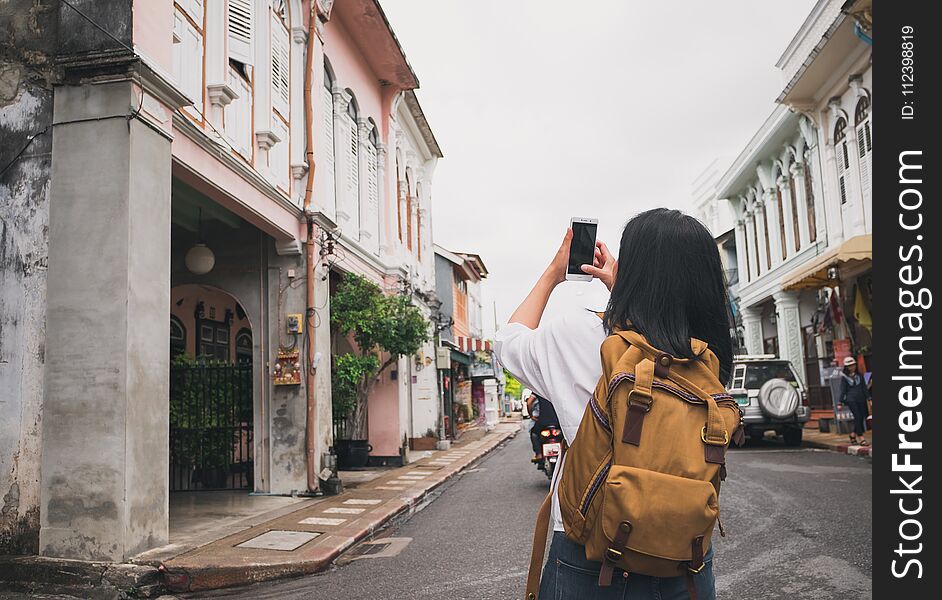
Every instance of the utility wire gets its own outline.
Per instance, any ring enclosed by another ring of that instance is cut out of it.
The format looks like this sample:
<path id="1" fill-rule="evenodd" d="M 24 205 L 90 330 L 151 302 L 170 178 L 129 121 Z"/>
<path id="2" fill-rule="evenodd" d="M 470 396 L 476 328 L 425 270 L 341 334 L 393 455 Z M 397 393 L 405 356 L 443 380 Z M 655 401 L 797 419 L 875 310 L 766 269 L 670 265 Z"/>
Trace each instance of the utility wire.
<path id="1" fill-rule="evenodd" d="M 61 3 L 69 7 L 78 14 L 85 20 L 124 48 L 133 54 L 136 54 L 134 50 L 103 27 L 75 6 L 66 0 L 60 0 Z"/>

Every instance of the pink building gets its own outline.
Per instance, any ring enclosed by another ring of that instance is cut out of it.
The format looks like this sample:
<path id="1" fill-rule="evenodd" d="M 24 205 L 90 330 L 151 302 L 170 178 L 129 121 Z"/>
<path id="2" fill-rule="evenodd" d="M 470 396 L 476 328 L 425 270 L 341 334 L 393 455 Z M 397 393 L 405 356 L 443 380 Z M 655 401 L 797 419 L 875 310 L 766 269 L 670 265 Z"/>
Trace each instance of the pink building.
<path id="1" fill-rule="evenodd" d="M 419 83 L 376 0 L 315 1 L 287 0 L 102 0 L 80 3 L 87 20 L 64 3 L 41 17 L 41 26 L 15 32 L 33 54 L 23 57 L 18 110 L 23 119 L 2 132 L 12 146 L 33 145 L 3 176 L 33 209 L 10 227 L 11 253 L 30 241 L 30 259 L 43 269 L 4 268 L 3 318 L 18 325 L 3 328 L 4 346 L 25 357 L 12 368 L 0 363 L 0 384 L 11 417 L 0 421 L 0 490 L 19 486 L 20 507 L 0 520 L 0 538 L 14 551 L 82 559 L 123 560 L 167 541 L 172 492 L 224 488 L 280 494 L 316 491 L 323 462 L 333 443 L 329 356 L 338 346 L 330 331 L 330 284 L 345 273 L 363 274 L 391 293 L 407 288 L 425 315 L 434 296 L 434 254 L 431 250 L 431 179 L 441 152 L 415 95 Z M 424 434 L 425 424 L 438 422 L 432 345 L 415 357 L 402 357 L 370 397 L 372 462 L 389 465 L 409 460 L 406 438 Z M 37 52 L 62 66 L 62 78 L 35 86 L 47 73 L 35 65 Z M 210 424 L 229 433 L 212 441 L 203 434 Z"/>

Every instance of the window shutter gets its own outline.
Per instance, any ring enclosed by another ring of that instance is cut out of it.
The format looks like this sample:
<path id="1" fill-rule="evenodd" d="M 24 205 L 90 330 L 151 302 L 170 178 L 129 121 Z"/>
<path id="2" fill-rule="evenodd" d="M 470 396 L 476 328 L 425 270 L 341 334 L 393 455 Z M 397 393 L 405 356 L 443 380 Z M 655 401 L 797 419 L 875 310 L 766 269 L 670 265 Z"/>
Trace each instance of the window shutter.
<path id="1" fill-rule="evenodd" d="M 253 0 L 228 0 L 228 54 L 229 58 L 249 65 L 253 64 L 254 13 L 253 8 Z"/>
<path id="2" fill-rule="evenodd" d="M 289 161 L 288 157 L 290 144 L 288 127 L 276 115 L 271 118 L 273 123 L 272 127 L 273 131 L 281 140 L 270 149 L 270 167 L 273 179 L 276 184 L 285 190 L 290 192 L 289 183 Z"/>
<path id="3" fill-rule="evenodd" d="M 870 123 L 868 118 L 857 127 L 858 163 L 860 172 L 861 186 L 861 195 L 865 202 L 871 197 L 871 155 L 872 145 L 870 137 Z"/>
<path id="4" fill-rule="evenodd" d="M 322 117 L 322 128 L 324 139 L 323 143 L 325 166 L 322 171 L 325 182 L 326 195 L 323 205 L 332 209 L 335 205 L 335 173 L 333 99 L 331 91 L 322 87 L 321 91 Z"/>
<path id="5" fill-rule="evenodd" d="M 358 128 L 357 124 L 350 116 L 345 117 L 349 130 L 347 156 L 347 189 L 353 202 L 357 202 L 357 198 L 359 183 L 358 158 L 358 147 L 359 143 L 358 136 Z"/>
<path id="6" fill-rule="evenodd" d="M 842 141 L 837 149 L 837 165 L 841 205 L 846 204 L 847 200 L 846 177 L 846 171 L 849 165 L 846 141 Z"/>
<path id="7" fill-rule="evenodd" d="M 251 162 L 253 149 L 252 138 L 252 98 L 251 89 L 247 82 L 237 73 L 231 68 L 229 74 L 229 84 L 239 96 L 225 107 L 225 132 L 234 149 Z"/>
<path id="8" fill-rule="evenodd" d="M 204 11 L 203 6 L 203 0 L 183 0 L 178 2 L 195 22 L 202 27 Z"/>
<path id="9" fill-rule="evenodd" d="M 378 216 L 378 192 L 377 169 L 377 150 L 371 142 L 367 144 L 367 165 L 368 169 L 367 178 L 368 209 L 370 212 L 371 216 Z"/>
<path id="10" fill-rule="evenodd" d="M 197 110 L 202 111 L 203 105 L 203 50 L 202 35 L 188 23 L 184 43 L 184 49 L 187 58 L 182 62 L 185 73 L 183 85 L 186 93 L 194 102 L 194 106 Z"/>
<path id="11" fill-rule="evenodd" d="M 285 118 L 289 118 L 290 92 L 290 61 L 289 54 L 290 50 L 288 33 L 277 16 L 273 15 L 271 24 L 272 38 L 271 54 L 272 68 L 272 102 L 275 109 Z"/>

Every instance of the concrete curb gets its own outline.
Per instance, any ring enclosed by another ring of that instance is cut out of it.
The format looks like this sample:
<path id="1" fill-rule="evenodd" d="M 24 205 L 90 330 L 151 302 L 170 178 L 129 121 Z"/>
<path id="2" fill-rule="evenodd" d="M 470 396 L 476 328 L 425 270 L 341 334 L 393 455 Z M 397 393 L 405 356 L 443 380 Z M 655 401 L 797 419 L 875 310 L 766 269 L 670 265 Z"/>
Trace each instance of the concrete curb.
<path id="1" fill-rule="evenodd" d="M 238 586 L 276 579 L 316 573 L 325 569 L 338 557 L 358 542 L 371 536 L 395 518 L 407 513 L 412 514 L 431 492 L 476 464 L 507 440 L 514 437 L 520 430 L 516 428 L 512 430 L 498 431 L 501 435 L 482 447 L 476 456 L 458 468 L 437 476 L 431 476 L 428 481 L 429 485 L 417 490 L 412 494 L 401 498 L 401 502 L 390 502 L 389 509 L 378 515 L 359 529 L 355 535 L 338 539 L 339 544 L 322 547 L 304 560 L 286 560 L 280 563 L 227 565 L 215 565 L 203 567 L 190 567 L 161 564 L 159 568 L 166 588 L 172 592 L 183 593 Z"/>
<path id="2" fill-rule="evenodd" d="M 845 444 L 829 444 L 829 443 L 806 440 L 803 445 L 814 448 L 823 449 L 839 453 L 865 457 L 872 457 L 872 446 L 865 446 Z"/>

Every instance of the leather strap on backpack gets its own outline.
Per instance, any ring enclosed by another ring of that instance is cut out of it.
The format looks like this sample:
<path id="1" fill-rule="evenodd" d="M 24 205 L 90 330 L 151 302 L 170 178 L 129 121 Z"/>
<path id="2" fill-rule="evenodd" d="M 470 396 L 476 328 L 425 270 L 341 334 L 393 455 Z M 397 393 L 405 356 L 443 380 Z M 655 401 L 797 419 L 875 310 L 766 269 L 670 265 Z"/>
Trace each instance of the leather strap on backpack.
<path id="1" fill-rule="evenodd" d="M 628 396 L 628 412 L 626 416 L 624 429 L 622 435 L 622 442 L 639 446 L 643 427 L 644 417 L 650 411 L 653 400 L 653 394 L 652 387 L 656 368 L 654 362 L 649 359 L 644 359 L 637 364 L 635 370 L 635 380 L 634 385 Z"/>
<path id="2" fill-rule="evenodd" d="M 554 492 L 552 488 L 541 505 L 537 515 L 526 585 L 525 600 L 538 600 L 543 561 L 551 513 L 552 498 Z"/>
<path id="3" fill-rule="evenodd" d="M 632 525 L 628 520 L 620 522 L 612 543 L 607 549 L 603 557 L 599 574 L 598 583 L 599 587 L 607 587 L 611 584 L 614 568 L 618 560 L 620 560 L 627 545 L 628 539 L 632 529 Z"/>

